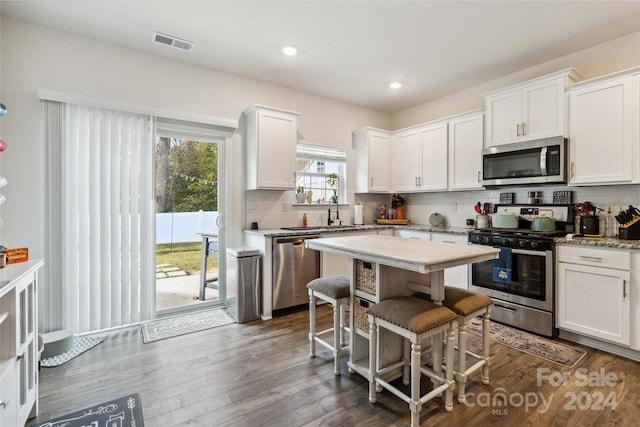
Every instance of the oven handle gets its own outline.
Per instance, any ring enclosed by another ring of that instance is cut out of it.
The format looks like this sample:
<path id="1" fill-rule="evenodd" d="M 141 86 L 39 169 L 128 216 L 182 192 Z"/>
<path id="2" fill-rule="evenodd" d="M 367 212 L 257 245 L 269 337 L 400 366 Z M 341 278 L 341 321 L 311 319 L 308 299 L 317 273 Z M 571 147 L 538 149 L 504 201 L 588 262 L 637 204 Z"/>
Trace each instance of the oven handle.
<path id="1" fill-rule="evenodd" d="M 538 256 L 542 257 L 547 256 L 547 252 L 551 252 L 549 251 L 544 250 L 538 251 L 527 250 L 521 249 L 515 249 L 515 248 L 511 250 L 513 254 L 520 254 L 527 255 Z M 491 246 L 498 249 L 503 248 L 500 246 Z M 473 244 L 471 245 L 480 246 L 486 246 L 484 245 L 479 245 Z"/>
<path id="2" fill-rule="evenodd" d="M 540 256 L 542 257 L 546 256 L 548 251 L 537 251 L 518 249 L 512 249 L 512 253 L 536 256 Z"/>
<path id="3" fill-rule="evenodd" d="M 504 306 L 496 303 L 494 303 L 494 307 L 497 308 L 503 309 L 504 310 L 509 311 L 513 313 L 517 313 L 517 309 L 509 307 Z"/>

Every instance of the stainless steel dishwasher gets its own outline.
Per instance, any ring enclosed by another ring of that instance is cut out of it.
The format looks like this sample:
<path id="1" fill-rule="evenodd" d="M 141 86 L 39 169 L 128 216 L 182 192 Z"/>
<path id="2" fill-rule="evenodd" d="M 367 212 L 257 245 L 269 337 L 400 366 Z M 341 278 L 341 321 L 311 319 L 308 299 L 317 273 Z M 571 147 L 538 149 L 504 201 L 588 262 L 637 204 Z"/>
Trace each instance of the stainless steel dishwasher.
<path id="1" fill-rule="evenodd" d="M 272 266 L 273 284 L 273 310 L 277 310 L 296 306 L 308 303 L 308 295 L 306 284 L 320 275 L 320 252 L 306 248 L 304 244 L 305 240 L 318 238 L 318 235 L 306 235 L 302 236 L 293 236 L 273 238 L 272 256 L 273 262 Z"/>

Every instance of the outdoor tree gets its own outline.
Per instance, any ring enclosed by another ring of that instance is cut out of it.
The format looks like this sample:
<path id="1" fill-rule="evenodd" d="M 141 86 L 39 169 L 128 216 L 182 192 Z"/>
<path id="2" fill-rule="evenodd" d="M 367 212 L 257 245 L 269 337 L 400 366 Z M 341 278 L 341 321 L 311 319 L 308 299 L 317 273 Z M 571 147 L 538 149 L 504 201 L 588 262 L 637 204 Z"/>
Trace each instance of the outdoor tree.
<path id="1" fill-rule="evenodd" d="M 165 137 L 159 137 L 156 147 L 156 158 L 155 191 L 156 213 L 164 213 L 167 200 L 167 188 L 170 149 L 171 145 L 171 138 Z"/>
<path id="2" fill-rule="evenodd" d="M 217 182 L 218 148 L 217 144 L 207 142 L 176 139 L 170 139 L 170 149 L 166 152 L 166 141 L 160 138 L 157 150 L 156 171 L 156 195 L 157 212 L 176 212 L 213 211 L 218 210 L 218 191 Z"/>

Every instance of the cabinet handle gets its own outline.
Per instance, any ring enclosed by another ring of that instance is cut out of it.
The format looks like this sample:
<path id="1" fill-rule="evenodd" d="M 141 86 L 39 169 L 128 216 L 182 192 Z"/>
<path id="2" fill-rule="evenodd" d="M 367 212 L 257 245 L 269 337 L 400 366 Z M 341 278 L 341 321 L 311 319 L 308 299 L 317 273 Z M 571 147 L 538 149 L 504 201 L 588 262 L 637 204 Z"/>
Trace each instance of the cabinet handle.
<path id="1" fill-rule="evenodd" d="M 571 162 L 570 169 L 570 177 L 572 177 L 573 178 L 575 174 L 574 173 L 574 162 Z"/>
<path id="2" fill-rule="evenodd" d="M 597 262 L 602 262 L 603 258 L 599 257 L 595 257 L 587 256 L 580 255 L 579 257 L 581 260 Z"/>
<path id="3" fill-rule="evenodd" d="M 626 298 L 628 294 L 627 291 L 626 280 L 624 279 L 622 280 L 623 286 L 623 298 Z"/>
<path id="4" fill-rule="evenodd" d="M 477 174 L 477 182 L 481 182 L 481 171 L 478 171 Z"/>
<path id="5" fill-rule="evenodd" d="M 4 407 L 3 408 L 3 409 L 7 407 L 8 403 L 8 401 L 6 401 L 0 400 L 0 406 Z"/>
<path id="6" fill-rule="evenodd" d="M 370 185 L 369 183 L 370 190 L 373 186 L 373 177 L 372 177 L 368 180 L 370 180 Z"/>
<path id="7" fill-rule="evenodd" d="M 16 356 L 16 360 L 19 361 L 23 359 L 24 357 L 24 353 L 22 354 L 20 354 Z"/>
<path id="8" fill-rule="evenodd" d="M 526 133 L 526 125 L 523 121 L 522 126 L 522 135 L 523 137 Z"/>
<path id="9" fill-rule="evenodd" d="M 516 128 L 517 126 L 517 137 L 521 136 L 520 135 L 520 123 L 517 123 Z"/>
<path id="10" fill-rule="evenodd" d="M 441 242 L 446 243 L 455 244 L 455 243 L 454 241 L 450 241 L 444 240 Z"/>

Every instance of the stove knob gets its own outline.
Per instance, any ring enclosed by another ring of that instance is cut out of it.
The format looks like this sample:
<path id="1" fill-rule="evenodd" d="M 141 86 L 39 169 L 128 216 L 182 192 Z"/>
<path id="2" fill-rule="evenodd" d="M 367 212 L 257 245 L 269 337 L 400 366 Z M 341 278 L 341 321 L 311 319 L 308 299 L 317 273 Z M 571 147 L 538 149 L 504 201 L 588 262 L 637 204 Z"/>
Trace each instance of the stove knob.
<path id="1" fill-rule="evenodd" d="M 532 241 L 530 245 L 532 246 L 530 247 L 534 249 L 538 247 L 538 242 L 534 241 Z"/>
<path id="2" fill-rule="evenodd" d="M 480 243 L 485 243 L 490 244 L 491 242 L 491 237 L 485 236 L 481 236 L 480 239 Z"/>
<path id="3" fill-rule="evenodd" d="M 511 241 L 507 238 L 504 238 L 503 243 L 504 246 L 509 246 L 510 242 Z"/>
<path id="4" fill-rule="evenodd" d="M 523 248 L 526 247 L 527 243 L 527 241 L 525 240 L 520 240 L 519 242 L 519 246 Z"/>

